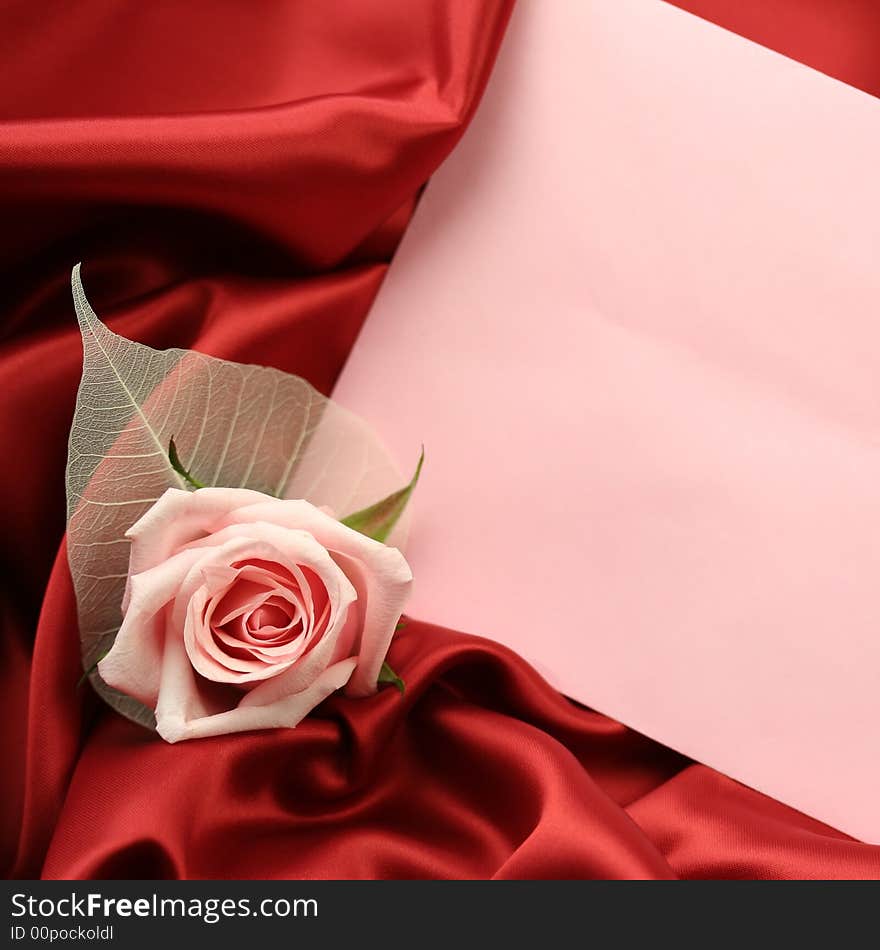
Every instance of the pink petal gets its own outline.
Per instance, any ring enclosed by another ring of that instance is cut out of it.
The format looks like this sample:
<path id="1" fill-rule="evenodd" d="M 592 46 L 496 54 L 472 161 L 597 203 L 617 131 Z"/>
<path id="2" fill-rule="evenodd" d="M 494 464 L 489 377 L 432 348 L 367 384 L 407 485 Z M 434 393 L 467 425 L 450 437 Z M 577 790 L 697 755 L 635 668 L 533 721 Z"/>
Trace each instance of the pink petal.
<path id="1" fill-rule="evenodd" d="M 284 664 L 276 666 L 265 663 L 255 658 L 247 659 L 229 654 L 216 643 L 202 616 L 206 603 L 206 593 L 199 588 L 190 600 L 184 624 L 183 639 L 185 650 L 195 670 L 210 681 L 237 684 L 244 684 L 278 674 L 285 668 Z M 176 631 L 169 631 L 169 638 L 177 636 Z"/>
<path id="2" fill-rule="evenodd" d="M 264 494 L 244 489 L 206 488 L 193 492 L 169 488 L 125 534 L 132 542 L 130 565 L 130 573 L 136 574 L 160 564 L 186 544 L 210 532 L 233 511 L 246 505 L 270 498 Z"/>
<path id="3" fill-rule="evenodd" d="M 366 605 L 362 604 L 363 623 L 357 668 L 348 687 L 349 694 L 361 696 L 375 692 L 379 672 L 410 591 L 413 575 L 401 552 L 364 536 L 337 521 L 306 501 L 263 499 L 258 502 L 238 509 L 229 517 L 238 523 L 271 521 L 276 524 L 307 531 L 326 549 L 349 558 L 346 568 L 356 572 L 355 565 L 363 565 L 356 581 L 362 595 L 366 593 Z"/>
<path id="4" fill-rule="evenodd" d="M 168 700 L 157 708 L 157 729 L 162 738 L 171 743 L 186 739 L 206 737 L 266 728 L 292 728 L 327 697 L 347 683 L 356 665 L 356 658 L 348 658 L 328 668 L 305 689 L 297 693 L 286 695 L 264 705 L 244 704 L 244 700 L 235 709 L 211 715 L 192 714 L 198 707 L 188 692 L 184 677 L 180 679 L 169 674 L 168 683 Z M 243 699 L 249 699 L 253 693 L 249 693 Z M 166 685 L 163 675 L 163 691 Z"/>
<path id="5" fill-rule="evenodd" d="M 112 687 L 130 695 L 147 705 L 154 706 L 158 692 L 164 635 L 165 609 L 172 601 L 182 580 L 204 555 L 203 551 L 191 551 L 178 554 L 151 569 L 129 577 L 129 598 L 123 621 L 110 651 L 99 663 L 98 670 L 103 680 Z"/>
<path id="6" fill-rule="evenodd" d="M 186 646 L 199 670 L 210 679 L 223 682 L 248 683 L 267 678 L 265 672 L 232 672 L 228 668 L 234 665 L 227 659 L 220 660 L 213 651 L 216 645 L 208 642 L 204 625 L 188 616 L 190 603 L 202 585 L 202 571 L 210 563 L 229 564 L 253 558 L 277 563 L 308 586 L 299 564 L 317 574 L 325 588 L 330 606 L 330 619 L 322 637 L 306 656 L 297 660 L 296 667 L 303 668 L 296 678 L 297 690 L 309 685 L 331 661 L 339 632 L 343 629 L 349 606 L 357 597 L 356 591 L 346 576 L 324 548 L 309 533 L 264 523 L 252 523 L 238 527 L 225 543 L 220 543 L 222 532 L 217 534 L 218 546 L 214 548 L 201 548 L 203 557 L 182 581 L 171 613 L 170 630 L 186 630 Z M 292 656 L 278 662 L 283 670 L 297 657 Z M 256 537 L 242 536 L 242 530 L 247 530 Z M 278 678 L 276 669 L 268 675 Z"/>
<path id="7" fill-rule="evenodd" d="M 214 696 L 198 678 L 187 655 L 181 637 L 167 637 L 162 661 L 159 693 L 155 708 L 158 732 L 166 738 L 162 724 L 182 724 L 220 714 L 224 711 L 223 706 L 212 700 Z"/>

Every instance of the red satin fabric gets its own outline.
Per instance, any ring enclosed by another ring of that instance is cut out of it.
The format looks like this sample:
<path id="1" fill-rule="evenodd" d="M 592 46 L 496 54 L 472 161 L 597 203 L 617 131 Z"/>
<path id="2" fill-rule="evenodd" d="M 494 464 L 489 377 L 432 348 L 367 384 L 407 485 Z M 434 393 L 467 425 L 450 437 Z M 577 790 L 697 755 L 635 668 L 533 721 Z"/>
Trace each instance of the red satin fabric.
<path id="1" fill-rule="evenodd" d="M 0 751 L 4 761 L 0 854 L 11 876 L 81 877 L 880 877 L 880 849 L 862 845 L 559 696 L 516 656 L 487 641 L 412 621 L 394 643 L 391 659 L 409 683 L 405 698 L 389 688 L 370 700 L 331 699 L 297 729 L 170 745 L 113 714 L 75 684 L 80 676 L 74 603 L 63 547 L 63 468 L 81 355 L 67 290 L 71 263 L 83 259 L 85 283 L 99 312 L 120 332 L 156 346 L 178 345 L 300 373 L 328 392 L 375 294 L 422 184 L 460 136 L 486 80 L 510 10 L 507 0 L 335 0 L 327 5 L 267 0 L 256 14 L 234 2 L 31 4 L 23 0 L 0 11 L 0 116 L 0 242 L 4 292 L 0 353 L 0 441 L 2 636 Z M 680 4 L 874 93 L 880 93 L 880 59 L 862 54 L 880 43 L 880 22 L 872 0 L 689 0 Z"/>
<path id="2" fill-rule="evenodd" d="M 876 96 L 880 96 L 880 59 L 877 54 L 880 37 L 880 4 L 868 0 L 742 0 L 669 0 L 672 4 L 718 24 L 751 40 L 768 47 Z"/>

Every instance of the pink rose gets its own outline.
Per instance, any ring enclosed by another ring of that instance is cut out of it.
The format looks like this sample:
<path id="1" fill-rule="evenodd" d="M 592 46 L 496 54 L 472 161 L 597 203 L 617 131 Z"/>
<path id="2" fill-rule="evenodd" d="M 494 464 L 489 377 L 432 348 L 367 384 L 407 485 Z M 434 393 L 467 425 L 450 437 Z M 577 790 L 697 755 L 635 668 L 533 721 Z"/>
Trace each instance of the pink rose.
<path id="1" fill-rule="evenodd" d="M 377 678 L 411 587 L 412 574 L 402 554 L 349 528 L 304 500 L 282 500 L 246 489 L 204 488 L 193 492 L 169 489 L 126 534 L 132 542 L 122 624 L 112 648 L 98 665 L 103 681 L 155 710 L 158 732 L 167 741 L 273 727 L 292 727 L 332 692 L 346 685 L 350 695 L 363 696 L 376 692 Z"/>

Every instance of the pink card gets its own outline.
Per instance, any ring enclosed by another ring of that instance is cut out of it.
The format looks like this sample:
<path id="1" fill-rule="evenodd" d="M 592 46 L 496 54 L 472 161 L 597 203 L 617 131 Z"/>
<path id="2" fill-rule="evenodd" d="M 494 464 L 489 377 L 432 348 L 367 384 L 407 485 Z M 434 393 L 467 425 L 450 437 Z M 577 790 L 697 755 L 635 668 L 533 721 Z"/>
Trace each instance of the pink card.
<path id="1" fill-rule="evenodd" d="M 409 553 L 417 581 L 410 614 L 503 642 L 526 657 L 566 694 L 859 838 L 880 841 L 880 101 L 658 0 L 518 4 L 486 97 L 465 138 L 429 186 L 334 396 L 376 425 L 403 466 L 426 444 L 427 460 L 416 500 Z"/>

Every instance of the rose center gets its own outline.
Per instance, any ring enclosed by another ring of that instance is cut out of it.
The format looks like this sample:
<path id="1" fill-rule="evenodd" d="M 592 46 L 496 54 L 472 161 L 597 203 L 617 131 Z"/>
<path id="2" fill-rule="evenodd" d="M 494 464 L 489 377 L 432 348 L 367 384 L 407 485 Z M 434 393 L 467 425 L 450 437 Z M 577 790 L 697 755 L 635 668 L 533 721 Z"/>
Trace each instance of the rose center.
<path id="1" fill-rule="evenodd" d="M 249 616 L 247 622 L 248 631 L 253 634 L 258 634 L 269 628 L 273 631 L 287 627 L 293 618 L 284 608 L 277 604 L 266 603 L 256 608 Z"/>
<path id="2" fill-rule="evenodd" d="M 250 560 L 230 564 L 233 576 L 226 572 L 214 575 L 219 589 L 205 599 L 201 621 L 195 628 L 195 633 L 218 674 L 217 679 L 244 682 L 263 678 L 292 664 L 320 641 L 330 620 L 331 606 L 328 593 L 323 581 L 310 567 L 297 565 L 289 568 L 271 562 Z"/>

